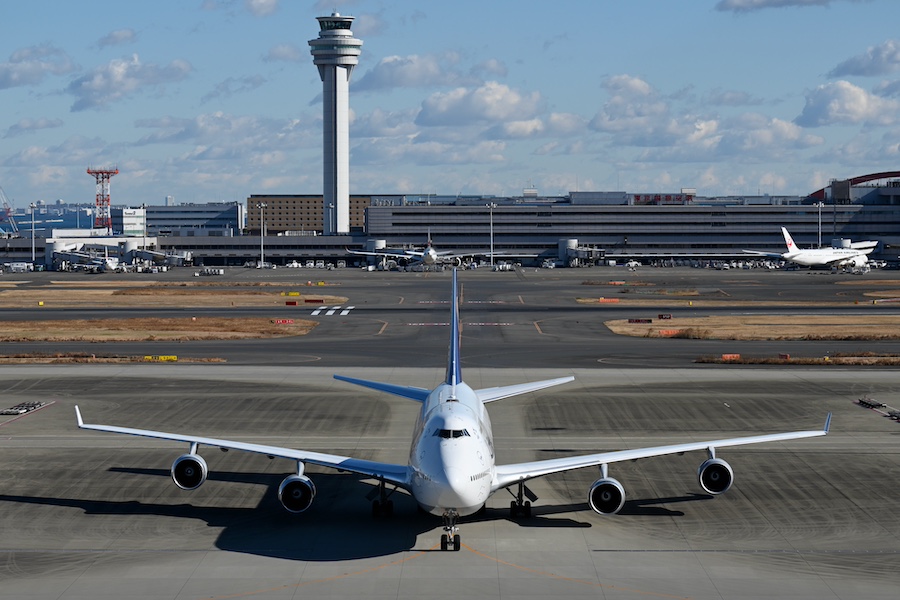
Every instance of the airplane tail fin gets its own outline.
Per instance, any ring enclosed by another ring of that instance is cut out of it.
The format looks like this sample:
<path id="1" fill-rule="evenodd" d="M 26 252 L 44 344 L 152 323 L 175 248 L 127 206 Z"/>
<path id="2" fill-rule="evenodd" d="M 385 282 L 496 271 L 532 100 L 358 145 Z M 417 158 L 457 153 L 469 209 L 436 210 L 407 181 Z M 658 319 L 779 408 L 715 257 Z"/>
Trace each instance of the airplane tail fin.
<path id="1" fill-rule="evenodd" d="M 794 252 L 797 248 L 791 236 L 785 227 L 781 227 L 782 231 L 788 252 Z"/>
<path id="2" fill-rule="evenodd" d="M 460 346 L 461 328 L 459 320 L 459 305 L 457 275 L 457 270 L 455 267 L 452 272 L 452 281 L 450 335 L 450 340 L 448 356 L 448 362 L 445 382 L 449 385 L 455 385 L 462 382 L 460 358 Z"/>

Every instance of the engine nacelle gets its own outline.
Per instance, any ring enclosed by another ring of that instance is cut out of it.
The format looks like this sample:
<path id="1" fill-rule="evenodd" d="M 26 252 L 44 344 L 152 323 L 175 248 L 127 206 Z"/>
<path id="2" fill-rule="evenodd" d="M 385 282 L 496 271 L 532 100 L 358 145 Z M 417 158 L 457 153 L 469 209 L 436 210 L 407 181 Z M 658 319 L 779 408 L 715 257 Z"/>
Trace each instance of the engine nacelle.
<path id="1" fill-rule="evenodd" d="M 278 489 L 278 499 L 286 510 L 292 513 L 301 513 L 307 510 L 311 505 L 316 494 L 316 489 L 314 483 L 307 477 L 303 475 L 290 475 L 283 480 Z"/>
<path id="2" fill-rule="evenodd" d="M 625 501 L 625 492 L 623 486 L 616 480 L 612 478 L 604 478 L 594 482 L 591 487 L 588 496 L 588 501 L 590 506 L 593 511 L 601 515 L 614 514 L 619 512 L 623 506 Z"/>
<path id="3" fill-rule="evenodd" d="M 462 265 L 462 258 L 460 257 L 453 257 L 451 260 L 453 266 L 457 267 L 461 267 Z"/>
<path id="4" fill-rule="evenodd" d="M 200 455 L 194 454 L 184 454 L 176 459 L 171 468 L 171 473 L 173 480 L 178 487 L 184 490 L 194 490 L 207 480 L 208 468 L 206 461 Z"/>
<path id="5" fill-rule="evenodd" d="M 733 472 L 729 464 L 724 460 L 717 458 L 713 458 L 707 460 L 701 464 L 698 470 L 698 478 L 700 486 L 708 493 L 712 495 L 717 495 L 726 492 L 732 486 L 734 477 Z"/>
<path id="6" fill-rule="evenodd" d="M 855 267 L 861 267 L 865 266 L 868 262 L 868 257 L 865 255 L 859 255 L 854 257 L 850 260 L 850 264 Z"/>

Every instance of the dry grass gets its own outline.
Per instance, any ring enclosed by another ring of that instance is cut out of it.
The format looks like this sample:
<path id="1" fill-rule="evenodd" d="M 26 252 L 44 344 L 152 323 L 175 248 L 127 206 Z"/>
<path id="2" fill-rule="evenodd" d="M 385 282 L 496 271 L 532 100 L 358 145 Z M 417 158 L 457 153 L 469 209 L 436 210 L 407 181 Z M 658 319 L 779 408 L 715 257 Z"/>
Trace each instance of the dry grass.
<path id="1" fill-rule="evenodd" d="M 149 285 L 145 282 L 69 282 L 40 287 L 18 286 L 8 289 L 0 289 L 0 308 L 17 308 L 42 306 L 58 308 L 89 307 L 167 307 L 175 305 L 185 308 L 259 307 L 284 305 L 287 300 L 297 301 L 300 305 L 310 300 L 325 304 L 341 304 L 347 301 L 346 297 L 321 294 L 321 286 L 260 285 L 218 284 L 201 282 L 165 285 Z M 299 292 L 298 296 L 281 295 L 290 292 Z"/>
<path id="2" fill-rule="evenodd" d="M 273 319 L 258 317 L 227 318 L 223 317 L 185 317 L 181 318 L 154 318 L 70 320 L 4 321 L 4 329 L 0 334 L 0 342 L 48 341 L 52 342 L 69 341 L 102 342 L 119 341 L 174 341 L 219 340 L 281 337 L 306 335 L 318 324 L 314 321 L 295 319 L 292 324 L 279 324 Z"/>
<path id="3" fill-rule="evenodd" d="M 626 319 L 605 321 L 605 325 L 614 333 L 636 337 L 677 337 L 697 339 L 742 340 L 885 340 L 900 339 L 900 320 L 893 316 L 885 315 L 822 316 L 810 315 L 778 316 L 774 315 L 736 315 L 696 318 L 679 318 L 668 320 L 656 320 L 651 324 L 628 323 Z M 660 334 L 661 330 L 665 332 L 681 332 Z"/>

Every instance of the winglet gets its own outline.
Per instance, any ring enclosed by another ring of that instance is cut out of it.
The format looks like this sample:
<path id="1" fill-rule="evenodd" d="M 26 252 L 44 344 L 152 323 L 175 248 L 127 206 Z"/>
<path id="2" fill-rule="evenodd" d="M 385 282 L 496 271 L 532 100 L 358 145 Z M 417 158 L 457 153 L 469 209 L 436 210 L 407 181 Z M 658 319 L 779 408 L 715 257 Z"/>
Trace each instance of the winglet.
<path id="1" fill-rule="evenodd" d="M 831 424 L 832 417 L 832 413 L 830 411 L 827 415 L 825 425 L 823 430 L 826 435 L 829 432 Z"/>
<path id="2" fill-rule="evenodd" d="M 75 409 L 78 427 L 81 428 L 83 427 L 84 423 L 83 419 L 78 406 L 76 404 Z"/>

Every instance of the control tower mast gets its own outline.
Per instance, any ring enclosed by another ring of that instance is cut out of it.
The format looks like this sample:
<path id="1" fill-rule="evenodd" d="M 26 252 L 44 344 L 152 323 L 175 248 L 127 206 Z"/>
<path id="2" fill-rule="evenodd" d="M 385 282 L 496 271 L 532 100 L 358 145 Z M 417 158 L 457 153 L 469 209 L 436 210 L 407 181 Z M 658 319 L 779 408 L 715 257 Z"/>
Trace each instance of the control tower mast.
<path id="1" fill-rule="evenodd" d="M 94 224 L 94 228 L 106 228 L 109 235 L 112 235 L 112 226 L 110 208 L 110 178 L 119 173 L 118 168 L 110 169 L 93 169 L 89 167 L 86 172 L 95 177 L 96 185 L 95 217 Z"/>
<path id="2" fill-rule="evenodd" d="M 323 213 L 324 231 L 325 235 L 348 234 L 350 229 L 349 183 L 349 81 L 352 70 L 357 65 L 363 41 L 354 38 L 350 27 L 355 17 L 341 15 L 335 11 L 331 16 L 317 17 L 320 27 L 319 37 L 309 41 L 310 51 L 323 83 Z"/>

